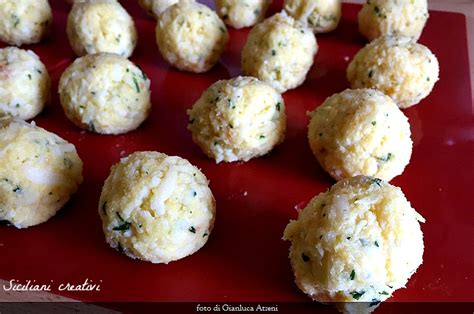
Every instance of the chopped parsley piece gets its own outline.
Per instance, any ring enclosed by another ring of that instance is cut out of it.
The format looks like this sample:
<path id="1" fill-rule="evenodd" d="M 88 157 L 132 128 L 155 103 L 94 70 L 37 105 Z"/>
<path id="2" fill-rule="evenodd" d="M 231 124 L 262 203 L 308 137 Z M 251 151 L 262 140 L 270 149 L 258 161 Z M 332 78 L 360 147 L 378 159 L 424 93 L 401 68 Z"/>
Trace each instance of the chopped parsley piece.
<path id="1" fill-rule="evenodd" d="M 304 262 L 308 262 L 310 259 L 308 256 L 303 253 L 302 254 L 302 258 Z"/>
<path id="2" fill-rule="evenodd" d="M 113 228 L 114 231 L 125 231 L 130 229 L 131 224 L 132 223 L 124 221 L 126 222 L 121 222 L 123 223 L 118 226 Z"/>
<path id="3" fill-rule="evenodd" d="M 388 161 L 391 159 L 392 159 L 393 155 L 392 153 L 388 153 L 387 156 L 376 158 L 379 159 L 381 161 L 387 162 Z"/>
<path id="4" fill-rule="evenodd" d="M 195 235 L 196 231 L 196 230 L 194 226 L 191 226 L 188 230 L 192 233 L 194 233 Z"/>
<path id="5" fill-rule="evenodd" d="M 372 121 L 371 123 L 374 127 L 377 123 L 376 121 Z"/>
<path id="6" fill-rule="evenodd" d="M 42 74 L 42 71 L 37 69 L 35 70 L 40 74 Z"/>
<path id="7" fill-rule="evenodd" d="M 369 78 L 372 78 L 373 74 L 373 70 L 370 70 L 368 74 Z"/>
<path id="8" fill-rule="evenodd" d="M 369 307 L 372 307 L 378 305 L 381 301 L 377 299 L 372 299 L 371 304 L 370 302 Z"/>
<path id="9" fill-rule="evenodd" d="M 278 111 L 282 110 L 281 109 L 281 104 L 279 101 L 276 105 L 277 112 Z"/>
<path id="10" fill-rule="evenodd" d="M 16 28 L 20 22 L 20 18 L 17 15 L 13 14 L 12 13 L 12 18 L 14 22 L 13 26 L 15 27 L 13 28 Z"/>
<path id="11" fill-rule="evenodd" d="M 225 29 L 223 27 L 219 27 L 220 31 L 223 33 L 225 33 Z"/>
<path id="12" fill-rule="evenodd" d="M 365 291 L 357 292 L 358 291 L 353 291 L 350 293 L 355 300 L 359 300 L 365 293 Z"/>
<path id="13" fill-rule="evenodd" d="M 136 80 L 135 76 L 133 76 L 133 82 L 134 82 L 137 93 L 140 93 L 140 89 L 137 79 Z"/>
<path id="14" fill-rule="evenodd" d="M 63 162 L 67 169 L 69 169 L 73 168 L 73 163 L 69 158 L 65 157 L 63 160 Z"/>
<path id="15" fill-rule="evenodd" d="M 350 240 L 351 240 L 351 237 L 350 236 L 345 239 Z"/>
<path id="16" fill-rule="evenodd" d="M 259 138 L 260 139 L 265 139 L 265 136 L 264 135 L 260 135 Z"/>
<path id="17" fill-rule="evenodd" d="M 355 271 L 354 269 L 353 269 L 350 274 L 350 279 L 353 280 L 355 279 L 355 274 L 356 276 Z"/>
<path id="18" fill-rule="evenodd" d="M 91 121 L 90 121 L 87 126 L 88 130 L 92 132 L 96 132 L 95 126 L 93 122 Z"/>
<path id="19" fill-rule="evenodd" d="M 382 180 L 378 178 L 375 178 L 371 180 L 373 184 L 374 183 L 377 184 L 380 188 L 381 186 Z"/>
<path id="20" fill-rule="evenodd" d="M 388 295 L 390 294 L 386 291 L 381 291 L 383 292 L 379 292 L 379 294 L 384 295 Z"/>
<path id="21" fill-rule="evenodd" d="M 193 191 L 193 197 L 196 197 L 197 196 L 197 192 L 195 191 Z"/>
<path id="22" fill-rule="evenodd" d="M 203 235 L 203 237 L 209 236 L 208 235 L 208 233 L 206 231 Z"/>
<path id="23" fill-rule="evenodd" d="M 276 51 L 277 50 L 273 49 L 271 51 L 272 56 L 275 56 L 276 55 Z"/>
<path id="24" fill-rule="evenodd" d="M 378 241 L 376 241 L 374 242 L 375 246 L 379 247 L 379 245 Z"/>
<path id="25" fill-rule="evenodd" d="M 22 192 L 22 188 L 21 187 L 17 185 L 13 190 L 13 192 L 17 193 L 21 193 Z"/>
<path id="26" fill-rule="evenodd" d="M 29 80 L 32 80 L 32 78 L 31 74 L 26 75 L 28 76 Z"/>

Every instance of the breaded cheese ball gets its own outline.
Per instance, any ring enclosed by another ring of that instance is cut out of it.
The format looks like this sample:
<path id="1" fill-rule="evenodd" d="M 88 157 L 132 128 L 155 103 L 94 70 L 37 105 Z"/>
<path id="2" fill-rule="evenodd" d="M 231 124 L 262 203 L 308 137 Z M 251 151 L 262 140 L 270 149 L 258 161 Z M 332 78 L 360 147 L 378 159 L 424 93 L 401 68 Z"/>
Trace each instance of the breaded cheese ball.
<path id="1" fill-rule="evenodd" d="M 68 16 L 67 25 L 67 33 L 70 44 L 75 53 L 79 56 L 103 52 L 115 53 L 127 58 L 131 56 L 135 48 L 137 41 L 137 34 L 133 20 L 126 10 L 116 0 L 104 0 L 100 1 L 75 2 Z"/>
<path id="2" fill-rule="evenodd" d="M 119 134 L 128 132 L 137 128 L 147 117 L 151 108 L 150 91 L 150 81 L 144 72 L 130 61 L 115 54 L 104 53 L 83 56 L 75 60 L 73 64 L 68 67 L 62 75 L 59 84 L 59 91 L 61 104 L 68 119 L 78 126 L 89 131 L 104 134 Z"/>
<path id="3" fill-rule="evenodd" d="M 308 135 L 310 147 L 320 164 L 334 179 L 339 180 L 358 175 L 365 175 L 377 177 L 388 181 L 401 174 L 411 158 L 412 146 L 410 127 L 407 118 L 390 98 L 379 91 L 367 89 L 352 90 L 348 89 L 327 99 L 309 115 L 311 119 L 308 129 Z"/>
<path id="4" fill-rule="evenodd" d="M 222 162 L 247 161 L 252 158 L 264 155 L 271 151 L 278 144 L 284 141 L 286 126 L 286 118 L 284 102 L 282 96 L 268 84 L 251 77 L 240 77 L 229 80 L 222 80 L 215 83 L 207 90 L 203 94 L 188 113 L 189 117 L 188 129 L 192 132 L 193 140 L 208 157 L 215 159 L 216 163 Z"/>
<path id="5" fill-rule="evenodd" d="M 225 25 L 215 12 L 205 5 L 189 0 L 180 0 L 177 4 L 173 5 L 161 14 L 156 27 L 156 40 L 162 56 L 168 63 L 180 70 L 198 73 L 206 72 L 212 68 L 218 61 L 227 44 L 229 36 Z"/>
<path id="6" fill-rule="evenodd" d="M 212 230 L 215 218 L 215 201 L 205 176 L 201 171 L 183 158 L 169 156 L 156 152 L 137 152 L 125 158 L 111 168 L 111 172 L 103 187 L 99 204 L 99 213 L 102 220 L 106 240 L 110 246 L 124 253 L 134 259 L 139 259 L 155 263 L 167 263 L 183 258 L 196 252 L 206 243 Z"/>
<path id="7" fill-rule="evenodd" d="M 25 228 L 43 223 L 52 217 L 69 199 L 72 194 L 76 192 L 82 180 L 82 162 L 78 155 L 74 146 L 58 136 L 32 124 L 20 120 L 3 117 L 0 121 L 0 221 L 6 221 L 18 228 Z"/>
<path id="8" fill-rule="evenodd" d="M 315 36 L 310 29 L 283 12 L 275 15 L 256 25 L 251 31 L 242 52 L 242 56 L 241 63 L 243 71 L 246 75 L 253 76 L 270 84 L 279 92 L 283 92 L 297 87 L 303 83 L 311 67 L 318 48 Z"/>
<path id="9" fill-rule="evenodd" d="M 8 115 L 22 119 L 31 119 L 41 112 L 45 105 L 50 100 L 50 78 L 45 66 L 34 52 L 30 50 L 24 50 L 14 47 L 0 48 L 0 115 Z"/>
<path id="10" fill-rule="evenodd" d="M 154 18 L 158 18 L 166 9 L 175 4 L 180 0 L 138 0 L 139 5 L 148 12 L 148 14 L 154 17 Z"/>
<path id="11" fill-rule="evenodd" d="M 256 23 L 261 22 L 264 18 L 271 0 L 215 0 L 216 10 L 219 15 L 227 25 L 238 29 L 255 25 Z"/>
<path id="12" fill-rule="evenodd" d="M 365 3 L 358 15 L 359 32 L 363 35 L 370 41 L 381 36 L 390 35 L 395 35 L 413 37 L 416 42 L 418 40 L 429 17 L 427 0 L 370 0 Z"/>
<path id="13" fill-rule="evenodd" d="M 47 0 L 23 0 L 19 1 L 9 0 L 0 0 L 0 41 L 11 45 L 20 46 L 26 44 L 32 44 L 40 42 L 49 32 L 52 21 L 52 10 Z"/>
<path id="14" fill-rule="evenodd" d="M 341 0 L 284 0 L 284 9 L 290 16 L 311 28 L 316 33 L 326 33 L 336 29 L 341 18 Z"/>
<path id="15" fill-rule="evenodd" d="M 347 78 L 350 83 L 352 88 L 370 88 L 377 89 L 389 96 L 395 101 L 400 108 L 407 108 L 417 104 L 430 94 L 435 84 L 439 79 L 439 64 L 435 55 L 426 47 L 417 43 L 412 39 L 408 37 L 388 37 L 381 37 L 367 45 L 357 53 L 347 68 Z"/>
<path id="16" fill-rule="evenodd" d="M 379 179 L 365 176 L 358 176 L 338 182 L 327 191 L 313 198 L 307 206 L 299 214 L 298 219 L 289 223 L 284 232 L 284 239 L 292 242 L 289 255 L 297 286 L 316 302 L 341 302 L 338 307 L 341 311 L 352 313 L 366 313 L 371 311 L 381 302 L 390 297 L 395 290 L 405 287 L 408 280 L 422 263 L 422 258 L 424 249 L 423 236 L 419 222 L 425 222 L 424 218 L 413 209 L 400 188 L 391 185 Z"/>

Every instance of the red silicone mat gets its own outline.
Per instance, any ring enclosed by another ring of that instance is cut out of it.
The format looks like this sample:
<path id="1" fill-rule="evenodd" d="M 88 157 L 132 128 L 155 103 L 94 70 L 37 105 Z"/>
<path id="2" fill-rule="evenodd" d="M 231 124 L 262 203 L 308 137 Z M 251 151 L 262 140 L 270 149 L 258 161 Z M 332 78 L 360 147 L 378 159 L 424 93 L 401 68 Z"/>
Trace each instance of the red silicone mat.
<path id="1" fill-rule="evenodd" d="M 56 92 L 51 105 L 35 119 L 38 125 L 56 133 L 75 144 L 84 163 L 84 181 L 79 190 L 66 207 L 47 223 L 24 230 L 0 225 L 0 279 L 34 280 L 38 283 L 53 283 L 53 292 L 85 301 L 308 301 L 293 282 L 293 276 L 287 256 L 289 244 L 281 240 L 284 227 L 311 198 L 335 183 L 320 167 L 312 155 L 307 142 L 307 112 L 322 103 L 325 98 L 348 87 L 344 72 L 348 63 L 365 42 L 357 32 L 356 15 L 361 6 L 344 4 L 341 24 L 336 32 L 318 36 L 319 50 L 313 67 L 304 85 L 284 94 L 288 118 L 288 127 L 286 141 L 267 156 L 244 163 L 217 164 L 205 157 L 193 142 L 187 128 L 186 109 L 190 108 L 205 89 L 215 81 L 239 75 L 240 52 L 249 30 L 230 30 L 230 43 L 219 64 L 208 73 L 199 75 L 181 72 L 169 67 L 160 56 L 154 38 L 154 21 L 141 11 L 134 1 L 122 1 L 134 18 L 139 32 L 139 43 L 131 60 L 140 65 L 152 80 L 153 110 L 148 120 L 136 131 L 121 136 L 101 136 L 82 131 L 69 122 L 64 115 Z M 474 173 L 473 156 L 474 141 L 473 106 L 470 86 L 465 17 L 460 14 L 432 12 L 420 42 L 430 48 L 440 60 L 440 79 L 430 96 L 417 106 L 404 111 L 410 120 L 414 143 L 413 156 L 404 173 L 391 182 L 401 187 L 412 204 L 428 221 L 422 225 L 425 242 L 424 262 L 405 289 L 396 292 L 392 301 L 474 301 L 473 273 L 474 267 L 472 244 L 474 231 L 473 202 Z M 110 248 L 105 242 L 97 212 L 97 205 L 102 185 L 112 165 L 122 157 L 139 150 L 154 150 L 187 158 L 207 175 L 217 202 L 217 218 L 215 228 L 207 244 L 197 254 L 167 265 L 158 265 L 132 260 Z M 61 74 L 75 57 L 68 44 L 65 29 L 68 6 L 60 0 L 51 1 L 54 11 L 54 30 L 50 39 L 38 45 L 28 46 L 39 55 L 50 71 L 54 92 Z M 101 292 L 57 292 L 59 283 L 83 283 L 86 278 L 101 285 Z M 281 1 L 274 1 L 269 14 L 281 9 Z"/>

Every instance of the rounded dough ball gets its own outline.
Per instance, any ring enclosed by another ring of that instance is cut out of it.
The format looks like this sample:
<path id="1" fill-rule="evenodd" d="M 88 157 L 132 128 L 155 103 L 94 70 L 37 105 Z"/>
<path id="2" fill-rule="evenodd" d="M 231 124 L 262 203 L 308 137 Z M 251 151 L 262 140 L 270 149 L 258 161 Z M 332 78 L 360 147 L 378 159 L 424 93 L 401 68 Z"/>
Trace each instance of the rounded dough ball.
<path id="1" fill-rule="evenodd" d="M 199 73 L 205 72 L 211 69 L 218 61 L 228 41 L 228 33 L 224 23 L 217 15 L 216 13 L 206 6 L 189 0 L 180 0 L 178 3 L 170 7 L 161 15 L 156 28 L 156 40 L 162 56 L 168 63 L 177 68 L 184 71 Z"/>
<path id="2" fill-rule="evenodd" d="M 304 26 L 290 17 L 284 12 L 275 15 L 256 25 L 251 31 L 242 52 L 242 58 L 241 62 L 243 71 L 246 75 L 254 76 L 270 84 L 279 92 L 283 92 L 297 87 L 303 83 L 313 63 L 314 57 L 318 48 L 315 36 L 310 29 Z"/>
<path id="3" fill-rule="evenodd" d="M 224 20 L 225 24 L 238 29 L 246 27 L 252 26 L 264 19 L 271 0 L 215 0 L 216 10 L 220 17 Z"/>
<path id="4" fill-rule="evenodd" d="M 212 230 L 215 218 L 215 201 L 205 176 L 201 171 L 186 160 L 179 157 L 172 157 L 156 152 L 137 152 L 123 159 L 117 164 L 112 167 L 110 175 L 106 180 L 101 195 L 99 205 L 99 213 L 101 218 L 106 239 L 110 246 L 117 249 L 132 258 L 136 258 L 154 263 L 166 263 L 183 258 L 196 252 L 206 243 Z"/>
<path id="5" fill-rule="evenodd" d="M 298 219 L 289 223 L 284 232 L 284 239 L 292 242 L 289 256 L 298 287 L 314 300 L 321 302 L 354 302 L 356 303 L 339 304 L 344 312 L 355 313 L 366 313 L 374 309 L 378 303 L 390 297 L 393 291 L 403 287 L 421 264 L 424 249 L 422 233 L 419 222 L 424 222 L 424 218 L 411 207 L 400 188 L 391 185 L 379 179 L 362 176 L 341 180 L 326 192 L 314 197 L 300 213 Z"/>
<path id="6" fill-rule="evenodd" d="M 88 55 L 77 59 L 66 70 L 62 75 L 59 84 L 59 91 L 61 104 L 68 119 L 78 126 L 93 132 L 105 134 L 120 134 L 136 129 L 147 117 L 151 108 L 150 93 L 150 81 L 144 72 L 130 61 L 115 54 L 99 53 L 100 54 Z"/>
<path id="7" fill-rule="evenodd" d="M 18 228 L 25 228 L 43 223 L 53 216 L 69 199 L 72 194 L 76 192 L 82 180 L 82 162 L 78 155 L 74 146 L 58 136 L 32 124 L 19 120 L 2 117 L 0 121 L 0 221 L 6 221 Z"/>
<path id="8" fill-rule="evenodd" d="M 396 35 L 413 37 L 415 41 L 419 39 L 429 16 L 428 9 L 428 4 L 427 0 L 371 0 L 364 4 L 358 15 L 359 31 L 370 41 L 381 36 L 390 35 Z"/>
<path id="9" fill-rule="evenodd" d="M 324 33 L 329 32 L 337 28 L 338 25 L 341 18 L 341 0 L 285 0 L 284 5 L 284 10 L 295 19 L 312 28 L 315 33 Z"/>
<path id="10" fill-rule="evenodd" d="M 377 89 L 383 92 L 394 100 L 400 108 L 407 108 L 417 104 L 430 94 L 435 84 L 439 79 L 439 65 L 436 56 L 426 47 L 417 43 L 409 37 L 381 37 L 367 45 L 357 53 L 347 68 L 347 78 L 350 83 L 352 88 L 372 88 Z"/>
<path id="11" fill-rule="evenodd" d="M 191 132 L 195 143 L 200 146 L 204 153 L 218 163 L 222 161 L 229 162 L 242 160 L 247 161 L 252 158 L 264 155 L 271 151 L 273 147 L 284 140 L 286 125 L 286 118 L 284 102 L 280 94 L 268 84 L 251 77 L 239 77 L 229 80 L 222 80 L 215 83 L 206 91 L 188 112 L 189 118 L 188 128 Z"/>
<path id="12" fill-rule="evenodd" d="M 33 0 L 11 1 L 4 0 L 0 2 L 0 41 L 10 45 L 20 46 L 24 44 L 32 44 L 40 42 L 49 32 L 52 21 L 52 10 L 47 0 Z"/>
<path id="13" fill-rule="evenodd" d="M 0 49 L 0 115 L 10 115 L 24 120 L 33 118 L 42 111 L 45 105 L 50 100 L 50 78 L 46 68 L 39 58 L 33 51 L 12 47 Z"/>
<path id="14" fill-rule="evenodd" d="M 177 3 L 180 0 L 138 0 L 139 5 L 144 9 L 152 16 L 157 19 L 161 13 L 162 13 L 171 6 Z"/>
<path id="15" fill-rule="evenodd" d="M 336 180 L 359 175 L 367 175 L 377 177 L 388 181 L 403 172 L 411 157 L 412 145 L 410 126 L 406 117 L 389 97 L 378 91 L 366 89 L 348 90 L 330 97 L 320 106 L 310 113 L 311 120 L 308 129 L 309 144 L 320 165 Z"/>
<path id="16" fill-rule="evenodd" d="M 133 20 L 124 8 L 117 1 L 109 0 L 104 0 L 100 1 L 75 2 L 68 16 L 67 25 L 67 33 L 70 44 L 75 53 L 79 56 L 103 52 L 115 53 L 127 58 L 131 56 L 136 45 L 137 41 L 137 34 Z"/>

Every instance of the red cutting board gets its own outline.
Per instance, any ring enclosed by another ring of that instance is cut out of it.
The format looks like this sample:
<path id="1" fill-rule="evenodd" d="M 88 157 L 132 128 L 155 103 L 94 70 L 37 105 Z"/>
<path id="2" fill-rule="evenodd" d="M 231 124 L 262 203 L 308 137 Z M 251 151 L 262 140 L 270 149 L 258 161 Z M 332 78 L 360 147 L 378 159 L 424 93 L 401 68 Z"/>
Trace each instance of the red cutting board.
<path id="1" fill-rule="evenodd" d="M 186 109 L 190 108 L 205 89 L 218 79 L 226 79 L 240 74 L 240 52 L 249 30 L 230 30 L 230 43 L 219 64 L 206 74 L 192 74 L 178 71 L 168 66 L 160 56 L 154 38 L 154 22 L 132 1 L 122 1 L 135 20 L 139 35 L 139 43 L 131 60 L 140 65 L 151 79 L 153 110 L 147 121 L 136 131 L 121 136 L 101 136 L 82 131 L 66 119 L 55 91 L 51 105 L 35 119 L 38 125 L 56 133 L 75 144 L 84 163 L 84 181 L 78 192 L 67 205 L 47 223 L 24 230 L 0 225 L 0 279 L 34 280 L 38 283 L 53 284 L 53 292 L 75 299 L 94 302 L 117 301 L 260 301 L 303 302 L 309 300 L 296 286 L 287 256 L 289 244 L 281 240 L 283 231 L 289 220 L 297 217 L 297 208 L 302 208 L 313 196 L 326 190 L 334 182 L 321 168 L 311 153 L 307 140 L 308 111 L 321 104 L 325 98 L 348 87 L 345 75 L 346 66 L 353 56 L 365 43 L 357 30 L 356 15 L 361 6 L 344 4 L 341 24 L 335 32 L 318 36 L 319 50 L 313 67 L 304 85 L 284 94 L 288 118 L 288 127 L 286 141 L 267 156 L 244 163 L 217 164 L 205 157 L 193 142 L 187 128 Z M 430 96 L 417 106 L 404 111 L 410 120 L 414 143 L 413 156 L 404 173 L 391 183 L 401 187 L 412 204 L 427 220 L 422 226 L 425 242 L 424 262 L 405 289 L 396 292 L 391 301 L 474 301 L 473 272 L 474 196 L 474 143 L 473 104 L 470 87 L 465 16 L 460 14 L 432 12 L 420 42 L 430 48 L 440 58 L 440 79 Z M 133 260 L 108 247 L 104 239 L 97 210 L 100 191 L 111 166 L 122 157 L 139 150 L 154 150 L 186 158 L 202 169 L 208 178 L 217 202 L 217 220 L 209 242 L 196 254 L 167 265 L 159 265 Z M 65 29 L 68 6 L 59 0 L 52 2 L 54 13 L 54 30 L 49 41 L 28 47 L 38 53 L 52 75 L 52 87 L 56 92 L 59 77 L 75 57 L 67 41 Z M 83 283 L 86 278 L 101 285 L 101 292 L 60 292 L 55 289 L 61 283 Z M 269 15 L 281 9 L 281 1 L 274 1 Z"/>

